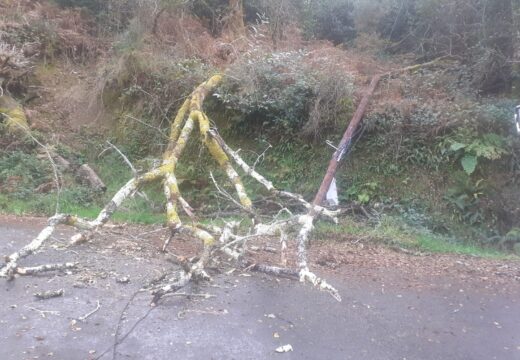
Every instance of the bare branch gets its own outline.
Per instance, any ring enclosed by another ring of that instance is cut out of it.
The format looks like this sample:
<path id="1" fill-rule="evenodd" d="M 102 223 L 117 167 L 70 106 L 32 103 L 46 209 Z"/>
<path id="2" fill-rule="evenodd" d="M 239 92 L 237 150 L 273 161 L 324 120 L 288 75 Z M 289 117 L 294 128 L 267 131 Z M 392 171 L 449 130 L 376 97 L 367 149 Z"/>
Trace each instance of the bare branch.
<path id="1" fill-rule="evenodd" d="M 137 175 L 137 171 L 126 155 L 117 147 L 108 140 L 106 140 L 106 143 L 112 148 L 120 155 L 131 170 L 135 178 Z M 103 152 L 98 155 L 99 158 L 102 154 L 103 154 L 105 150 Z"/>
<path id="2" fill-rule="evenodd" d="M 320 206 L 310 204 L 300 195 L 276 189 L 273 184 L 261 175 L 226 144 L 215 129 L 210 129 L 210 122 L 207 116 L 202 110 L 202 104 L 205 98 L 221 81 L 221 76 L 216 75 L 198 87 L 184 103 L 172 123 L 167 148 L 163 155 L 162 164 L 139 176 L 129 160 L 116 146 L 109 142 L 106 143 L 117 152 L 132 170 L 134 177 L 121 187 L 94 220 L 85 220 L 72 215 L 57 214 L 49 219 L 46 227 L 27 245 L 7 257 L 5 266 L 0 271 L 0 277 L 12 278 L 15 273 L 28 274 L 46 271 L 69 269 L 76 265 L 71 263 L 50 265 L 28 268 L 19 267 L 18 261 L 38 251 L 51 236 L 58 225 L 68 225 L 82 231 L 82 237 L 88 237 L 107 223 L 123 202 L 139 190 L 143 185 L 153 182 L 162 181 L 166 205 L 167 222 L 171 235 L 164 244 L 163 251 L 176 234 L 182 234 L 203 242 L 203 251 L 191 261 L 179 256 L 175 261 L 182 269 L 165 283 L 156 284 L 150 289 L 153 296 L 152 305 L 156 304 L 163 296 L 177 292 L 193 280 L 211 280 L 204 268 L 212 257 L 222 253 L 253 269 L 277 275 L 296 277 L 332 294 L 336 299 L 341 300 L 337 290 L 308 269 L 306 247 L 313 229 L 315 220 L 320 216 L 336 221 L 337 213 Z M 181 196 L 176 175 L 176 168 L 196 125 L 198 125 L 203 144 L 227 176 L 230 184 L 235 188 L 238 200 L 219 185 L 210 171 L 210 176 L 219 194 L 253 217 L 253 225 L 247 230 L 241 230 L 237 221 L 228 222 L 222 227 L 200 223 L 195 217 L 191 205 Z M 257 218 L 240 177 L 232 165 L 232 161 L 266 188 L 274 198 L 296 201 L 309 212 L 304 215 L 293 215 L 280 200 L 280 210 L 269 223 L 257 222 Z M 247 240 L 262 236 L 276 236 L 280 239 L 282 267 L 253 264 L 245 259 Z M 288 234 L 296 234 L 298 253 L 298 270 L 285 269 L 287 244 L 290 239 Z M 189 225 L 183 223 L 178 213 L 179 204 L 192 221 Z M 79 320 L 87 318 L 100 308 L 99 302 L 95 310 L 83 316 Z M 290 216 L 286 219 L 280 218 L 284 212 Z M 257 158 L 256 165 L 268 149 Z M 219 247 L 216 246 L 218 237 Z"/>
<path id="3" fill-rule="evenodd" d="M 83 321 L 85 321 L 91 316 L 98 311 L 101 307 L 100 301 L 98 300 L 97 299 L 97 304 L 95 309 L 82 316 L 78 318 L 78 320 Z"/>
<path id="4" fill-rule="evenodd" d="M 68 270 L 77 267 L 77 263 L 60 263 L 58 264 L 52 264 L 42 265 L 34 267 L 20 267 L 16 268 L 16 273 L 23 275 L 31 275 L 39 273 L 54 271 L 61 270 Z"/>

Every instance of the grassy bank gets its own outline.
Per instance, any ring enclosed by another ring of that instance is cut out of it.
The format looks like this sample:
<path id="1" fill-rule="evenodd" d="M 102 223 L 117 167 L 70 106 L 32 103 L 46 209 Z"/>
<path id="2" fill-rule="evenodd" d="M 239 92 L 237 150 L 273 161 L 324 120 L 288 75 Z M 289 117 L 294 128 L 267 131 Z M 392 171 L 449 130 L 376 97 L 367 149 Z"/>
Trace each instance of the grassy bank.
<path id="1" fill-rule="evenodd" d="M 349 217 L 341 218 L 338 225 L 325 222 L 318 222 L 315 234 L 318 241 L 336 241 L 340 242 L 347 241 L 353 242 L 376 243 L 407 251 L 426 253 L 455 254 L 487 258 L 504 259 L 518 259 L 518 256 L 501 251 L 493 247 L 486 246 L 476 241 L 458 239 L 450 236 L 433 233 L 427 229 L 409 226 L 403 218 L 392 216 L 382 216 L 379 220 L 369 222 Z"/>

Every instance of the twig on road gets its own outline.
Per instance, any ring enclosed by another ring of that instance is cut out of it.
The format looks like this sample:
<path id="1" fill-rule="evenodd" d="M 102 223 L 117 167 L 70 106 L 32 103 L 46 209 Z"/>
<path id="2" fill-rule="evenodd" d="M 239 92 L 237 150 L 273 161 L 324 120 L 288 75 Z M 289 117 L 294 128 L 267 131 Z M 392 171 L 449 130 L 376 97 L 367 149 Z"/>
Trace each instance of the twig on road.
<path id="1" fill-rule="evenodd" d="M 95 309 L 84 315 L 78 318 L 78 320 L 83 321 L 83 323 L 87 319 L 92 315 L 98 311 L 101 307 L 100 301 L 98 300 L 97 299 L 97 304 Z"/>

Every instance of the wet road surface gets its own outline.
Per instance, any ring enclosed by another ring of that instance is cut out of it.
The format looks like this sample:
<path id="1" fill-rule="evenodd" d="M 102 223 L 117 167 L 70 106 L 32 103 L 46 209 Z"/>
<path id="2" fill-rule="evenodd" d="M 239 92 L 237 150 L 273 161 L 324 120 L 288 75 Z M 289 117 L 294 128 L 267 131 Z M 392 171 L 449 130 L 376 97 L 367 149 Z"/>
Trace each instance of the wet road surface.
<path id="1" fill-rule="evenodd" d="M 57 231 L 53 244 L 46 247 L 45 251 L 25 260 L 26 265 L 65 261 L 81 261 L 81 267 L 68 275 L 54 274 L 18 278 L 10 282 L 0 279 L 0 359 L 10 360 L 29 359 L 127 359 L 377 359 L 450 359 L 457 360 L 520 359 L 520 287 L 518 281 L 496 287 L 478 288 L 452 277 L 435 278 L 429 287 L 407 286 L 405 282 L 364 281 L 337 272 L 327 276 L 327 280 L 337 286 L 344 298 L 340 304 L 327 294 L 290 280 L 272 278 L 264 275 L 235 272 L 231 275 L 217 274 L 212 284 L 191 285 L 181 292 L 214 295 L 210 298 L 175 296 L 166 297 L 156 308 L 150 309 L 150 295 L 146 292 L 138 294 L 129 302 L 139 287 L 170 266 L 155 248 L 125 236 L 110 243 L 96 241 L 71 248 L 66 247 L 70 230 Z M 27 243 L 40 229 L 42 221 L 4 219 L 0 217 L 0 254 L 8 254 Z M 65 291 L 62 297 L 40 301 L 32 295 L 37 291 L 61 289 Z M 275 348 L 289 344 L 293 347 L 293 352 L 276 353 Z M 101 308 L 84 321 L 78 319 L 96 309 L 98 300 Z M 129 283 L 118 282 L 123 275 L 131 278 Z M 113 350 L 116 332 L 121 343 Z M 128 303 L 127 312 L 121 317 L 123 310 Z"/>

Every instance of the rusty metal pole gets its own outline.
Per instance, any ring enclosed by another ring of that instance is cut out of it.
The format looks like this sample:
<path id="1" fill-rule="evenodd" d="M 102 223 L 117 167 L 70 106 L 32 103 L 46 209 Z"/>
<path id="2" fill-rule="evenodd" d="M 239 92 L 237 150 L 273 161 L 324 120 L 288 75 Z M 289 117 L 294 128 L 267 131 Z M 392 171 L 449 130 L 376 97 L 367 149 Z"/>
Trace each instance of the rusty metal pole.
<path id="1" fill-rule="evenodd" d="M 374 75 L 371 81 L 347 128 L 340 142 L 329 163 L 329 165 L 319 189 L 313 201 L 313 206 L 318 206 L 322 204 L 334 177 L 341 159 L 347 149 L 348 145 L 361 121 L 365 112 L 370 99 L 383 75 L 384 74 Z"/>

